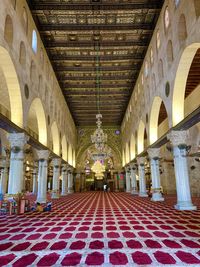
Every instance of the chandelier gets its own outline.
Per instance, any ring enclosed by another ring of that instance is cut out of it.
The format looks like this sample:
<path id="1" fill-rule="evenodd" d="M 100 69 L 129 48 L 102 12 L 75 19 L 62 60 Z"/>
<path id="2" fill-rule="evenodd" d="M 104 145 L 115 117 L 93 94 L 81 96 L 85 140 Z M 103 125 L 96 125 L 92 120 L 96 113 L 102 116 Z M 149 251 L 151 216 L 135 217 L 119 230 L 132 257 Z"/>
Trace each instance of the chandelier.
<path id="1" fill-rule="evenodd" d="M 107 134 L 104 133 L 102 128 L 101 127 L 102 122 L 101 121 L 102 116 L 101 114 L 97 114 L 96 116 L 97 120 L 96 125 L 97 123 L 97 128 L 91 136 L 91 140 L 92 142 L 95 146 L 95 147 L 99 152 L 103 152 L 105 145 L 105 144 L 107 141 Z"/>
<path id="2" fill-rule="evenodd" d="M 95 173 L 95 177 L 97 177 L 97 179 L 103 179 L 104 175 L 103 176 L 103 172 L 105 172 L 105 166 L 98 160 L 96 161 L 95 162 L 91 168 L 91 170 Z"/>

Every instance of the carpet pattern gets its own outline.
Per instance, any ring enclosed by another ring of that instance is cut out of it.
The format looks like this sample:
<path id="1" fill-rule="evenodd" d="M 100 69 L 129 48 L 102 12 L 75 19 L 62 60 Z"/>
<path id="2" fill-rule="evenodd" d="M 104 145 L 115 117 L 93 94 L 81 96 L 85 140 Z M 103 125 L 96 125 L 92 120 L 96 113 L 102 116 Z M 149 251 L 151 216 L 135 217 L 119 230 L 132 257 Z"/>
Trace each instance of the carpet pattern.
<path id="1" fill-rule="evenodd" d="M 12 266 L 16 267 L 33 266 L 200 266 L 200 211 L 178 211 L 174 209 L 172 205 L 175 200 L 174 198 L 168 198 L 164 203 L 152 203 L 150 199 L 142 198 L 125 193 L 88 192 L 72 194 L 53 201 L 53 208 L 51 212 L 38 213 L 34 212 L 26 213 L 22 215 L 0 216 L 0 266 Z"/>

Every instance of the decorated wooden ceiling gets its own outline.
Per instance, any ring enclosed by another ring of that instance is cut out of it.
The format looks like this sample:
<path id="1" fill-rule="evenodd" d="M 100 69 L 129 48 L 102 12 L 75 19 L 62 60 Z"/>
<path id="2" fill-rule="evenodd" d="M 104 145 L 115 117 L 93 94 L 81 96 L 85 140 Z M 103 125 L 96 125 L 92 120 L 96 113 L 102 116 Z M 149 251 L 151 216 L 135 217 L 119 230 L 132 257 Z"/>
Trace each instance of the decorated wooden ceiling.
<path id="1" fill-rule="evenodd" d="M 141 67 L 150 40 L 161 9 L 163 4 L 163 0 L 27 0 L 28 3 L 46 49 L 68 105 L 77 126 L 84 126 L 95 125 L 98 108 L 103 116 L 103 125 L 120 125 Z"/>

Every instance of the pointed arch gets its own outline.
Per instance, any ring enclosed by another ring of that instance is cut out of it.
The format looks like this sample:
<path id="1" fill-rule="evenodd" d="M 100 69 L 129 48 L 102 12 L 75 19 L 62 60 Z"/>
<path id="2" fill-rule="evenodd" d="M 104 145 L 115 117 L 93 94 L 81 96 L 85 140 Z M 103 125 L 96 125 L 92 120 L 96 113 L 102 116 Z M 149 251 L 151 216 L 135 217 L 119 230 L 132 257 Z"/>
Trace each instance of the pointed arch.
<path id="1" fill-rule="evenodd" d="M 11 18 L 8 14 L 6 17 L 4 31 L 4 37 L 6 41 L 9 45 L 12 45 L 13 41 L 13 23 Z"/>
<path id="2" fill-rule="evenodd" d="M 135 147 L 135 139 L 134 134 L 131 135 L 130 146 L 130 156 L 131 158 L 129 159 L 133 160 L 134 159 L 136 154 Z"/>
<path id="3" fill-rule="evenodd" d="M 30 107 L 29 110 L 27 124 L 27 126 L 31 128 L 31 130 L 37 134 L 38 134 L 38 138 L 39 142 L 46 146 L 47 146 L 47 129 L 46 118 L 43 106 L 41 101 L 39 98 L 35 98 L 32 102 Z"/>
<path id="4" fill-rule="evenodd" d="M 11 112 L 11 121 L 13 122 L 20 127 L 23 127 L 23 115 L 22 100 L 20 87 L 15 67 L 9 54 L 7 50 L 1 46 L 0 47 L 0 66 L 4 74 L 7 86 L 9 95 Z"/>
<path id="5" fill-rule="evenodd" d="M 187 79 L 191 64 L 198 48 L 200 48 L 200 43 L 193 43 L 185 48 L 181 56 L 177 70 L 175 78 L 173 94 L 172 107 L 172 120 L 173 126 L 174 126 L 184 119 L 184 105 L 185 91 Z"/>
<path id="6" fill-rule="evenodd" d="M 62 157 L 66 162 L 67 160 L 67 144 L 66 137 L 67 136 L 63 135 L 61 143 L 62 149 Z"/>
<path id="7" fill-rule="evenodd" d="M 145 129 L 145 125 L 141 119 L 139 125 L 138 130 L 137 145 L 137 150 L 139 155 L 141 152 L 143 152 L 144 148 L 144 139 Z"/>
<path id="8" fill-rule="evenodd" d="M 158 129 L 159 123 L 159 116 L 161 111 L 162 111 L 163 113 L 163 109 L 165 112 L 166 110 L 165 106 L 161 109 L 162 105 L 164 105 L 164 103 L 160 97 L 158 96 L 156 96 L 153 101 L 150 114 L 149 129 L 149 139 L 150 145 L 154 143 L 159 137 Z M 161 121 L 161 117 L 160 119 L 161 123 L 163 120 Z M 165 118 L 165 115 L 164 116 Z"/>
<path id="9" fill-rule="evenodd" d="M 60 155 L 60 142 L 59 133 L 56 121 L 54 121 L 51 127 L 52 138 L 53 144 L 53 151 L 55 154 Z"/>
<path id="10" fill-rule="evenodd" d="M 126 164 L 129 163 L 130 160 L 129 155 L 130 155 L 129 146 L 128 142 L 126 143 L 126 147 L 125 152 L 126 150 L 125 155 L 125 160 Z"/>
<path id="11" fill-rule="evenodd" d="M 72 147 L 70 143 L 68 145 L 68 163 L 71 165 L 73 165 L 73 153 L 72 155 L 73 151 L 72 153 Z"/>

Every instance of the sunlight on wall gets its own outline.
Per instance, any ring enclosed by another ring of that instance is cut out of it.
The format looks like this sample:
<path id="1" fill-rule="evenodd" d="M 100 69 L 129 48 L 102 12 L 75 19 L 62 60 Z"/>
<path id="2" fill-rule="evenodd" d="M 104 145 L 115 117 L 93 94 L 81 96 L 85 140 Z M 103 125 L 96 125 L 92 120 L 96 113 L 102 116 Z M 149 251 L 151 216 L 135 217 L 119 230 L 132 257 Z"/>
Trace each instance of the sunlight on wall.
<path id="1" fill-rule="evenodd" d="M 138 135 L 137 146 L 138 154 L 140 154 L 144 149 L 144 138 L 145 126 L 143 122 L 144 121 L 140 121 L 138 129 Z"/>

